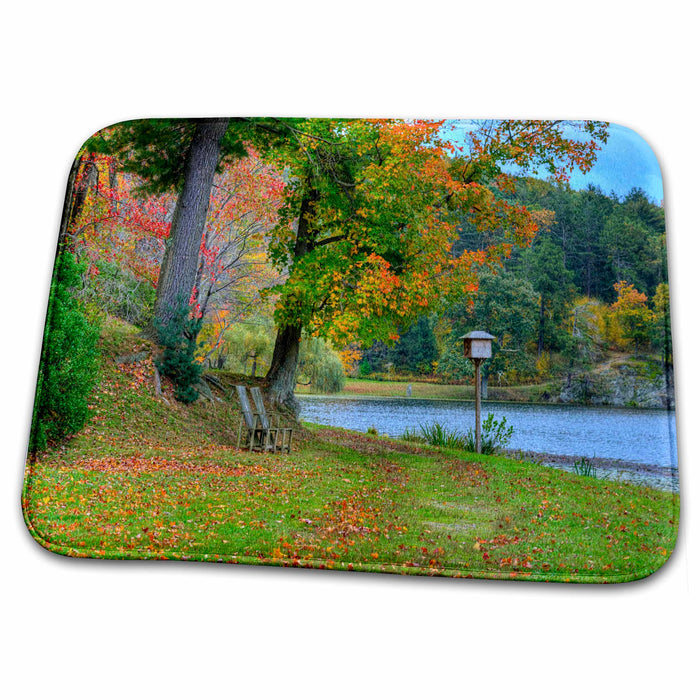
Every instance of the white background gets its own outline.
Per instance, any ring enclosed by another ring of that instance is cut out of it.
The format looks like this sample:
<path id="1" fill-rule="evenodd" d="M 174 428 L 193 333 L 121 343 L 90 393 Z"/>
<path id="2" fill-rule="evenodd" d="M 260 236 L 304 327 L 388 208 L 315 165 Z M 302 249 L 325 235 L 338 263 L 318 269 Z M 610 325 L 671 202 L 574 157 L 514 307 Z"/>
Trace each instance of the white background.
<path id="1" fill-rule="evenodd" d="M 2 248 L 0 290 L 3 305 L 1 363 L 3 459 L 0 553 L 2 565 L 0 688 L 23 698 L 220 697 L 380 697 L 439 695 L 482 697 L 689 697 L 697 635 L 698 560 L 696 390 L 698 223 L 697 45 L 690 3 L 540 2 L 309 2 L 266 3 L 204 2 L 93 2 L 15 4 L 2 10 Z M 460 581 L 178 563 L 121 563 L 69 560 L 43 551 L 28 535 L 20 514 L 21 481 L 52 261 L 69 165 L 85 137 L 109 123 L 142 116 L 272 115 L 316 116 L 553 117 L 606 119 L 634 129 L 649 141 L 659 158 L 665 182 L 676 366 L 682 498 L 681 537 L 669 563 L 646 581 L 609 587 Z"/>

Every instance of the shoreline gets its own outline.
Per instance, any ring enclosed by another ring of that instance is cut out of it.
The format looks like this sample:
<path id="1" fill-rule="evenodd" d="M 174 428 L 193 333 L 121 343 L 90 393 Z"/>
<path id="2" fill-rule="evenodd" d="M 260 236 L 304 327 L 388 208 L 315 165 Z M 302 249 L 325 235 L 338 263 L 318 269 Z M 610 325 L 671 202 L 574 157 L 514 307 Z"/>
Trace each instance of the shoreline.
<path id="1" fill-rule="evenodd" d="M 501 451 L 503 455 L 516 459 L 521 459 L 527 461 L 538 461 L 548 466 L 568 466 L 573 467 L 575 463 L 583 459 L 596 468 L 618 470 L 632 470 L 638 472 L 645 472 L 656 475 L 672 475 L 678 472 L 678 467 L 639 462 L 614 458 L 598 457 L 588 457 L 584 455 L 566 455 L 535 451 L 508 448 Z"/>
<path id="2" fill-rule="evenodd" d="M 595 409 L 597 408 L 646 411 L 653 412 L 675 413 L 675 408 L 666 408 L 659 406 L 630 406 L 601 403 L 594 404 L 588 403 L 569 402 L 520 401 L 504 399 L 481 399 L 482 406 L 490 403 L 495 404 L 507 404 L 527 406 L 566 407 L 588 408 Z M 474 404 L 475 400 L 471 398 L 458 398 L 434 396 L 427 397 L 423 396 L 402 396 L 367 394 L 340 392 L 333 394 L 316 394 L 295 392 L 295 398 L 325 399 L 388 400 L 423 401 L 439 401 L 469 403 Z"/>
<path id="3" fill-rule="evenodd" d="M 583 459 L 601 474 L 597 474 L 597 478 L 605 478 L 612 476 L 621 481 L 647 485 L 676 493 L 679 493 L 679 470 L 677 466 L 664 466 L 612 458 L 554 454 L 529 450 L 505 449 L 500 453 L 509 458 L 526 461 L 532 461 L 547 466 L 573 472 L 575 463 Z"/>
<path id="4" fill-rule="evenodd" d="M 518 448 L 504 448 L 498 452 L 503 456 L 518 461 L 527 461 L 562 470 L 574 472 L 576 463 L 584 459 L 584 464 L 592 466 L 596 477 L 603 480 L 618 481 L 648 486 L 652 488 L 679 493 L 679 465 L 669 465 L 631 460 L 613 457 L 591 456 L 576 454 L 565 454 Z M 358 400 L 372 399 L 379 400 L 388 397 L 356 396 Z M 311 395 L 321 400 L 332 399 L 333 395 Z M 364 431 L 348 428 L 340 428 L 363 436 Z M 386 437 L 394 441 L 401 441 L 400 435 Z M 644 409 L 644 411 L 663 410 L 667 409 Z M 327 424 L 318 424 L 328 428 L 334 427 Z"/>
<path id="5" fill-rule="evenodd" d="M 573 467 L 575 463 L 581 460 L 585 460 L 596 468 L 619 470 L 631 470 L 639 472 L 646 472 L 652 475 L 664 475 L 671 476 L 678 473 L 678 467 L 654 464 L 608 457 L 588 457 L 584 455 L 570 455 L 512 448 L 503 448 L 496 453 L 514 460 L 541 463 L 546 466 Z M 308 423 L 323 430 L 336 430 L 366 436 L 366 432 L 358 430 L 320 423 Z M 371 437 L 375 439 L 381 439 L 404 443 L 400 437 L 379 434 Z M 417 444 L 425 446 L 422 442 Z"/>

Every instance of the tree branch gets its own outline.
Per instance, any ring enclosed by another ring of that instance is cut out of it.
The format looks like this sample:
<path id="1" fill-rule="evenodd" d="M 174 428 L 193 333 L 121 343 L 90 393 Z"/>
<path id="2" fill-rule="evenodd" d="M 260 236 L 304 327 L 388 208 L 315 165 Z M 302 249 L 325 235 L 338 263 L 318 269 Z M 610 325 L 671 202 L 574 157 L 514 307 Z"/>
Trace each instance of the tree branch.
<path id="1" fill-rule="evenodd" d="M 340 234 L 333 236 L 328 237 L 314 243 L 314 248 L 315 248 L 348 239 L 348 233 L 343 233 L 345 234 Z"/>

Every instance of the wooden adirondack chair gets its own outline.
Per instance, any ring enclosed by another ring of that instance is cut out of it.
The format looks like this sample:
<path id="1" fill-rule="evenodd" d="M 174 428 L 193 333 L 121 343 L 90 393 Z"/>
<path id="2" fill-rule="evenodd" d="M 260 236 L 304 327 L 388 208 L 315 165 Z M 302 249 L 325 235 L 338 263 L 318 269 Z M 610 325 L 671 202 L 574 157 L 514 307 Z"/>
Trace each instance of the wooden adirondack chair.
<path id="1" fill-rule="evenodd" d="M 265 408 L 262 395 L 259 387 L 252 387 L 251 391 L 255 404 L 256 411 L 252 410 L 245 386 L 237 385 L 236 389 L 241 407 L 241 420 L 239 424 L 238 441 L 239 449 L 243 440 L 250 451 L 256 450 L 265 451 L 291 451 L 293 428 L 289 427 L 280 427 L 280 421 L 279 414 L 272 413 L 271 415 L 276 424 L 273 424 Z"/>
<path id="2" fill-rule="evenodd" d="M 251 452 L 256 449 L 261 450 L 268 450 L 272 449 L 270 431 L 264 428 L 260 415 L 252 410 L 248 397 L 245 386 L 237 385 L 236 388 L 241 408 L 241 420 L 239 424 L 238 439 L 238 446 L 240 449 L 242 440 L 245 437 L 245 443 Z"/>
<path id="3" fill-rule="evenodd" d="M 255 405 L 257 414 L 260 418 L 264 430 L 267 430 L 271 439 L 274 439 L 274 450 L 291 452 L 293 428 L 280 426 L 280 422 L 281 414 L 273 412 L 268 416 L 265 407 L 261 391 L 259 387 L 252 387 L 251 392 Z"/>

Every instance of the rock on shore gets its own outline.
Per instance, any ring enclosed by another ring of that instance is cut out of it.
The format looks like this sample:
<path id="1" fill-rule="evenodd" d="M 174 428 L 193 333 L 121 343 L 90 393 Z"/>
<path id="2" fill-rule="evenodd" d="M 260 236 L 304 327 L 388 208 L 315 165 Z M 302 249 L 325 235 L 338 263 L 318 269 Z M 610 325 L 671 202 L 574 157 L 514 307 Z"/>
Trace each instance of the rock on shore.
<path id="1" fill-rule="evenodd" d="M 595 368 L 589 372 L 571 373 L 565 380 L 559 396 L 559 401 L 589 404 L 649 408 L 675 408 L 673 376 L 672 367 L 665 370 L 663 364 L 657 361 L 647 360 L 624 359 L 611 361 Z"/>

